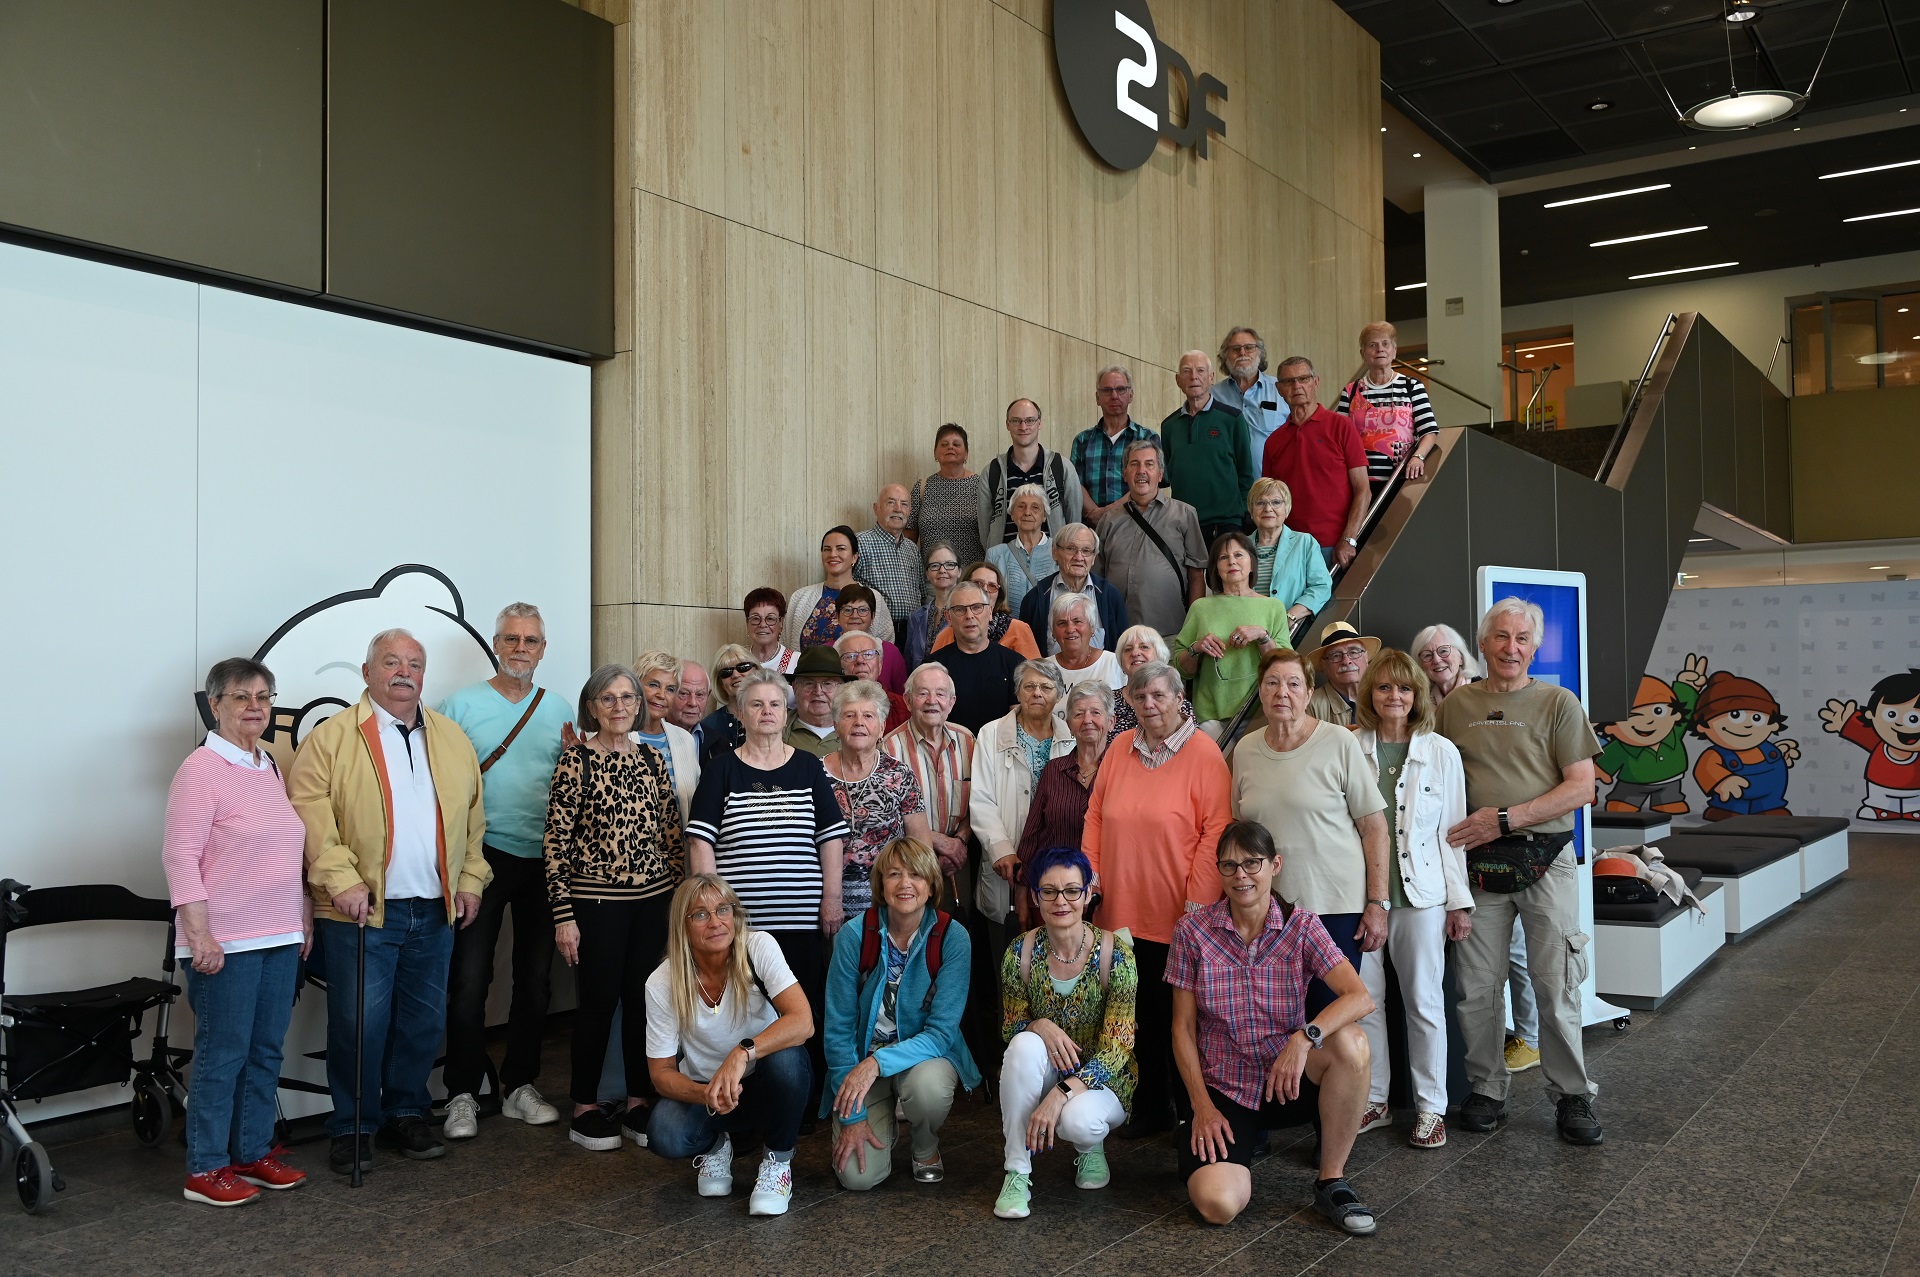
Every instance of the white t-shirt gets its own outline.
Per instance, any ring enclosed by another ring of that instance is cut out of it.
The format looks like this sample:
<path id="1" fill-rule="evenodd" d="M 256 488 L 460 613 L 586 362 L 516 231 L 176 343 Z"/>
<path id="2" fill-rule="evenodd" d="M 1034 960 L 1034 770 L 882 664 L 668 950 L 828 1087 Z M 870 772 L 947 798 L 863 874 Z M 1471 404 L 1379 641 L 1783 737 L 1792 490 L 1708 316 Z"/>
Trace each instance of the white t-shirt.
<path id="1" fill-rule="evenodd" d="M 1103 650 L 1092 664 L 1082 670 L 1069 670 L 1063 665 L 1059 667 L 1069 689 L 1084 681 L 1104 682 L 1111 689 L 1118 690 L 1125 687 L 1128 676 L 1121 668 L 1114 653 Z"/>
<path id="2" fill-rule="evenodd" d="M 750 965 L 766 988 L 766 997 L 750 980 L 745 1006 L 741 1007 L 730 982 L 718 1007 L 709 1007 L 696 995 L 693 1025 L 680 1026 L 673 1011 L 670 973 L 664 962 L 647 978 L 647 1056 L 655 1059 L 676 1058 L 680 1072 L 696 1082 L 709 1082 L 730 1051 L 744 1038 L 756 1036 L 779 1017 L 769 1000 L 797 983 L 775 939 L 768 932 L 751 931 L 747 941 Z"/>

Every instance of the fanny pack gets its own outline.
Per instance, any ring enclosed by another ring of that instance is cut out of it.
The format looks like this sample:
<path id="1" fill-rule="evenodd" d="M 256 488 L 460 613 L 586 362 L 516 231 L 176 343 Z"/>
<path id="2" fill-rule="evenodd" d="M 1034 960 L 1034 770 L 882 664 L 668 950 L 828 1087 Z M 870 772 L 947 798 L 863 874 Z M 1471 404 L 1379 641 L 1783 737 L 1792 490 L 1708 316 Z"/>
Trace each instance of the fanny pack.
<path id="1" fill-rule="evenodd" d="M 1530 834 L 1508 835 L 1466 853 L 1468 878 L 1474 888 L 1491 893 L 1510 894 L 1525 890 L 1539 881 L 1559 854 L 1571 840 L 1571 833 L 1542 835 Z"/>

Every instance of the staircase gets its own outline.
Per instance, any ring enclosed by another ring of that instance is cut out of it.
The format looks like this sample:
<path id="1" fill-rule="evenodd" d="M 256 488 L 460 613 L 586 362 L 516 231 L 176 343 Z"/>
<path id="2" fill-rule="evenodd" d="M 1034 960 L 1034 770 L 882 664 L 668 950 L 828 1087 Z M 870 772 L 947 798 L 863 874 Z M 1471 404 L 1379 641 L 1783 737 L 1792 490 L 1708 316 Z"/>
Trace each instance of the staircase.
<path id="1" fill-rule="evenodd" d="M 1588 671 L 1590 712 L 1599 721 L 1625 717 L 1656 637 L 1689 539 L 1704 518 L 1722 539 L 1730 527 L 1749 533 L 1755 544 L 1786 543 L 1792 530 L 1787 398 L 1697 312 L 1669 316 L 1622 422 L 1594 459 L 1593 438 L 1543 443 L 1548 435 L 1588 432 L 1536 432 L 1508 442 L 1484 428 L 1447 428 L 1422 482 L 1399 483 L 1383 493 L 1354 562 L 1336 578 L 1332 597 L 1307 632 L 1341 618 L 1393 645 L 1404 645 L 1424 625 L 1444 621 L 1471 638 L 1476 628 L 1474 577 L 1480 565 L 1582 571 L 1589 583 Z M 1582 448 L 1539 457 L 1532 448 Z"/>

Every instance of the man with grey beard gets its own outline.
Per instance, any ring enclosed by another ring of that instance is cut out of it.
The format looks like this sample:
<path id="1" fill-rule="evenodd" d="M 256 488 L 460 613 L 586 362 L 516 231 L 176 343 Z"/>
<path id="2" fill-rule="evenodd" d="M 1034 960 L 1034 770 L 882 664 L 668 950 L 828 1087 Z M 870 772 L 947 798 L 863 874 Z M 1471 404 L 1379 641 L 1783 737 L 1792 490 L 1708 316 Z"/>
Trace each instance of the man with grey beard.
<path id="1" fill-rule="evenodd" d="M 1264 453 L 1266 439 L 1290 416 L 1274 378 L 1267 374 L 1268 354 L 1265 343 L 1256 330 L 1246 325 L 1231 328 L 1223 339 L 1219 351 L 1219 365 L 1225 375 L 1212 391 L 1217 402 L 1238 409 L 1247 424 L 1253 458 L 1258 468 Z"/>

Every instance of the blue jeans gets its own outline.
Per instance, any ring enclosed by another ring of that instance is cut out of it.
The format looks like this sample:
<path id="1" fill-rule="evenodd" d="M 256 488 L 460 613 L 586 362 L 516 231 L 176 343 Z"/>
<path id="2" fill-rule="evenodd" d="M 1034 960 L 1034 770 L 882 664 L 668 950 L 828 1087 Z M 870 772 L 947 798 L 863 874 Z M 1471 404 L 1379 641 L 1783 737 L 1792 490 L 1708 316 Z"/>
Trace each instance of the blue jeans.
<path id="1" fill-rule="evenodd" d="M 401 1117 L 426 1116 L 432 1101 L 427 1082 L 435 1063 L 446 1022 L 447 990 L 454 931 L 440 898 L 411 898 L 386 901 L 383 927 L 366 927 L 365 1055 L 361 1077 L 363 1104 L 360 1134 L 371 1133 L 384 1122 Z M 353 1133 L 356 925 L 323 918 L 316 925 L 325 932 L 323 959 L 328 991 L 327 1071 L 334 1107 L 326 1132 L 335 1138 Z"/>
<path id="2" fill-rule="evenodd" d="M 208 975 L 186 970 L 186 992 L 195 1016 L 194 1053 L 187 1108 L 187 1162 L 189 1175 L 255 1162 L 271 1152 L 276 1117 L 278 1080 L 299 970 L 298 944 L 227 954 L 220 972 Z"/>
<path id="3" fill-rule="evenodd" d="M 1529 970 L 1524 929 L 1514 926 L 1509 956 L 1509 986 L 1515 1035 L 1530 1046 L 1537 1047 L 1540 1042 L 1540 1028 L 1538 1006 Z"/>
<path id="4" fill-rule="evenodd" d="M 788 1153 L 796 1146 L 800 1123 L 813 1095 L 812 1069 L 804 1045 L 776 1051 L 760 1059 L 743 1081 L 740 1102 L 730 1114 L 714 1115 L 703 1105 L 663 1098 L 655 1103 L 648 1125 L 650 1151 L 670 1160 L 689 1158 L 709 1151 L 721 1132 L 756 1131 L 762 1134 L 768 1151 Z"/>

